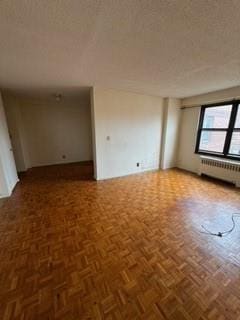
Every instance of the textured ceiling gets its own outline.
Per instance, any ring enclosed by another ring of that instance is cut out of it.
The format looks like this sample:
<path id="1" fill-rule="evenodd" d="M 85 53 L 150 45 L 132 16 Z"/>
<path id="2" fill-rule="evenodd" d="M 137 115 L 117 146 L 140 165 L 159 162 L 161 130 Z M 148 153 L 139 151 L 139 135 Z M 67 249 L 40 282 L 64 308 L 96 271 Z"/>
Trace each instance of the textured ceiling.
<path id="1" fill-rule="evenodd" d="M 81 0 L 0 0 L 0 87 L 23 91 L 50 90 L 65 90 L 76 93 L 80 88 L 96 85 L 164 96 L 183 97 L 240 85 L 240 0 Z"/>

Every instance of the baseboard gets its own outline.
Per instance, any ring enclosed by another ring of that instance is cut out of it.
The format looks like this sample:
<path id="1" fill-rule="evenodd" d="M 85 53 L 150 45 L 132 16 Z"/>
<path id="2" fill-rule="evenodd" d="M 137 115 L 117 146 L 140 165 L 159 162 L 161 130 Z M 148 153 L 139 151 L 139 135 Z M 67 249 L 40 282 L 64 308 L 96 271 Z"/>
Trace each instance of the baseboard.
<path id="1" fill-rule="evenodd" d="M 19 182 L 19 179 L 17 179 L 15 183 L 11 188 L 11 191 L 10 189 L 8 194 L 4 194 L 0 196 L 0 199 L 5 199 L 10 197 L 14 191 L 16 187 L 18 182 Z"/>
<path id="2" fill-rule="evenodd" d="M 49 167 L 63 165 L 85 164 L 92 164 L 93 162 L 93 160 L 81 160 L 77 161 L 63 162 L 50 163 L 42 164 L 36 164 L 28 168 L 27 168 L 25 172 L 30 169 L 34 168 Z"/>
<path id="3" fill-rule="evenodd" d="M 192 173 L 198 175 L 199 175 L 198 172 L 198 171 L 187 169 L 183 167 L 177 166 L 174 168 L 187 172 Z"/>
<path id="4" fill-rule="evenodd" d="M 0 197 L 0 201 L 1 201 L 8 198 L 10 196 L 6 195 L 1 195 Z"/>
<path id="5" fill-rule="evenodd" d="M 161 170 L 160 168 L 154 168 L 150 169 L 144 169 L 140 171 L 127 174 L 117 176 L 109 177 L 97 178 L 99 177 L 95 178 L 95 177 L 93 178 L 97 181 L 103 181 L 107 180 L 116 179 L 127 177 L 135 175 L 138 175 L 151 172 L 155 172 Z"/>

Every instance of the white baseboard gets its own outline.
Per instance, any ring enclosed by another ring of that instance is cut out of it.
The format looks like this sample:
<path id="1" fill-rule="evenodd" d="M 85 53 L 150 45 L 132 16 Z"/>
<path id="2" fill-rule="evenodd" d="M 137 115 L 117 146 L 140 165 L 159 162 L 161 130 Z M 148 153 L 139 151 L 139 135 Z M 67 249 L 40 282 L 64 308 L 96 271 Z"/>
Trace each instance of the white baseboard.
<path id="1" fill-rule="evenodd" d="M 7 198 L 11 196 L 16 186 L 19 181 L 19 179 L 17 179 L 15 183 L 15 184 L 12 185 L 8 193 L 2 194 L 0 194 L 0 199 L 2 199 Z"/>

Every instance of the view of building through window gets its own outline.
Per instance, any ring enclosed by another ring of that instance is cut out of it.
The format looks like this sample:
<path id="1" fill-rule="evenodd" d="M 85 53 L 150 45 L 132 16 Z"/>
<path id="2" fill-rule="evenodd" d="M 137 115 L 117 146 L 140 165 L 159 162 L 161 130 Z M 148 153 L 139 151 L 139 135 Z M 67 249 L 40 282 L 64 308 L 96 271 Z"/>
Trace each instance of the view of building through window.
<path id="1" fill-rule="evenodd" d="M 217 128 L 226 129 L 226 131 L 202 131 L 199 149 L 208 151 L 217 152 L 223 152 L 227 129 L 229 124 L 232 109 L 232 105 L 225 105 L 227 106 L 213 107 L 207 108 L 205 112 L 203 124 L 203 128 L 208 129 L 213 129 Z"/>
<path id="2" fill-rule="evenodd" d="M 232 154 L 236 155 L 240 155 L 240 132 L 233 132 L 230 148 L 229 153 Z"/>
<path id="3" fill-rule="evenodd" d="M 203 124 L 203 128 L 223 128 L 227 129 L 229 124 L 232 109 L 232 105 L 227 105 L 225 106 L 213 107 L 207 108 L 205 112 Z"/>
<path id="4" fill-rule="evenodd" d="M 238 111 L 236 120 L 235 124 L 235 128 L 239 128 L 240 130 L 240 108 L 238 108 Z"/>
<path id="5" fill-rule="evenodd" d="M 225 139 L 226 137 L 226 132 L 220 132 L 222 131 L 216 132 L 210 131 L 204 132 L 203 130 L 201 137 L 200 146 L 200 150 L 203 150 L 215 152 L 223 152 Z M 207 137 L 204 136 L 207 135 Z"/>
<path id="6" fill-rule="evenodd" d="M 240 156 L 240 109 L 238 104 L 229 104 L 217 106 L 208 106 L 202 108 L 202 127 L 199 128 L 199 143 L 196 149 L 198 153 L 199 152 L 215 153 L 224 155 L 235 156 Z"/>

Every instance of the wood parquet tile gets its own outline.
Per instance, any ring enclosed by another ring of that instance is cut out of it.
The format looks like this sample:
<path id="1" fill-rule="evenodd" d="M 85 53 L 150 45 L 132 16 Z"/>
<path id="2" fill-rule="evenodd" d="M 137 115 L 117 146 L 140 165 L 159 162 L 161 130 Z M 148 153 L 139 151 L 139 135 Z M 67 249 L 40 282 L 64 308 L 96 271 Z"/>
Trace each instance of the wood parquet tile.
<path id="1" fill-rule="evenodd" d="M 233 233 L 225 238 L 211 237 L 201 233 L 201 223 L 216 231 L 231 227 L 231 213 L 240 211 L 240 193 L 233 187 L 198 177 L 176 169 L 142 174 L 99 182 L 91 181 L 92 169 L 89 164 L 83 165 L 67 165 L 32 169 L 23 175 L 11 198 L 4 203 L 0 210 L 0 319 L 38 320 L 115 319 L 132 319 L 207 320 L 240 319 L 240 220 Z"/>

